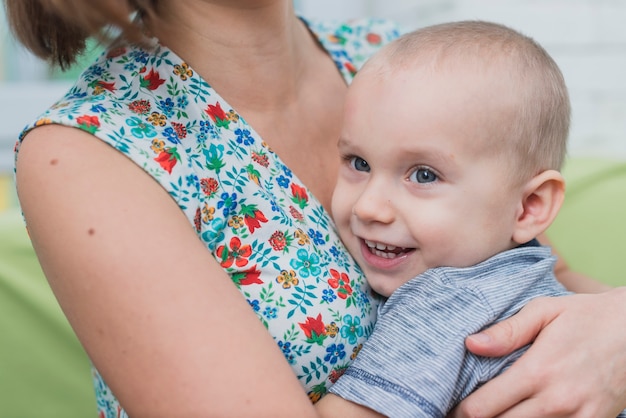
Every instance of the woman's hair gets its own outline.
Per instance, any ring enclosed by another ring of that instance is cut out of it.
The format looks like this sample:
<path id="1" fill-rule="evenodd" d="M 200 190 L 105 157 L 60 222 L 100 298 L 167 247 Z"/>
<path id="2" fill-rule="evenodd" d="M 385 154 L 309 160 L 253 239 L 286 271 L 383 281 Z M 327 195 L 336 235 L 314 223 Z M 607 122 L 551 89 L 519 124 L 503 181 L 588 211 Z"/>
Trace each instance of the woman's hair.
<path id="1" fill-rule="evenodd" d="M 132 41 L 139 41 L 144 37 L 140 17 L 155 14 L 158 0 L 99 0 L 95 1 L 73 0 L 4 0 L 8 24 L 17 39 L 36 56 L 67 69 L 84 50 L 87 39 L 92 37 L 102 41 L 107 41 L 118 35 Z"/>
<path id="2" fill-rule="evenodd" d="M 503 128 L 492 143 L 492 151 L 507 150 L 512 160 L 518 162 L 515 175 L 520 181 L 547 169 L 560 169 L 565 157 L 570 121 L 570 102 L 564 78 L 558 66 L 545 49 L 532 39 L 508 27 L 495 23 L 480 21 L 462 21 L 441 24 L 419 29 L 400 38 L 384 47 L 382 51 L 365 65 L 364 70 L 370 65 L 374 67 L 374 71 L 385 72 L 420 64 L 432 66 L 433 71 L 440 71 L 444 68 L 459 68 L 463 71 L 497 71 L 511 88 L 515 103 L 513 114 L 501 124 Z"/>

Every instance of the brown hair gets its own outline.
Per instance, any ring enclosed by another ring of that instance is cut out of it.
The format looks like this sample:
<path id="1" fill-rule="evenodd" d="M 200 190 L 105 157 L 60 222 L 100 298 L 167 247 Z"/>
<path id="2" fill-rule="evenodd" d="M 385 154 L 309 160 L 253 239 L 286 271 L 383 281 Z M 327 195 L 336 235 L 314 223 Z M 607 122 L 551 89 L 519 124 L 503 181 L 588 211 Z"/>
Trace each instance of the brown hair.
<path id="1" fill-rule="evenodd" d="M 516 163 L 512 177 L 523 181 L 547 169 L 560 169 L 566 154 L 566 147 L 570 121 L 570 102 L 563 75 L 555 62 L 545 50 L 531 38 L 503 25 L 481 21 L 463 21 L 440 24 L 419 29 L 403 36 L 388 45 L 363 68 L 367 71 L 368 65 L 372 65 L 373 71 L 393 73 L 397 68 L 408 68 L 420 62 L 427 55 L 424 65 L 430 65 L 434 71 L 439 71 L 442 65 L 458 66 L 476 62 L 478 69 L 497 66 L 502 73 L 515 86 L 516 108 L 511 119 L 504 123 L 502 137 L 494 138 L 492 146 L 493 151 L 504 150 Z M 471 71 L 470 67 L 464 67 L 464 71 Z"/>
<path id="2" fill-rule="evenodd" d="M 140 17 L 156 13 L 157 0 L 99 0 L 95 1 L 73 0 L 4 0 L 8 23 L 17 40 L 37 56 L 66 69 L 84 51 L 87 39 L 93 37 L 104 42 L 112 39 L 118 35 L 133 41 L 140 41 L 143 37 Z"/>

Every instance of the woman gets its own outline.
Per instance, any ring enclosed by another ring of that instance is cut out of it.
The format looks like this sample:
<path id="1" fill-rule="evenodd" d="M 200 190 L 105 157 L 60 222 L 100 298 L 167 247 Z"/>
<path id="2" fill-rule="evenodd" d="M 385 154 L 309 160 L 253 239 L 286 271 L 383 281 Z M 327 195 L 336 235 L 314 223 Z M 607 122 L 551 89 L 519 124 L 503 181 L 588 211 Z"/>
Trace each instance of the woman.
<path id="1" fill-rule="evenodd" d="M 308 398 L 316 401 L 340 374 L 372 329 L 377 302 L 367 289 L 359 271 L 340 244 L 327 211 L 338 163 L 334 156 L 346 84 L 363 61 L 398 32 L 388 23 L 368 21 L 339 25 L 298 20 L 289 0 L 190 1 L 104 1 L 93 4 L 76 1 L 5 0 L 12 26 L 23 43 L 41 56 L 68 65 L 82 47 L 85 37 L 112 23 L 139 46 L 119 42 L 83 74 L 75 87 L 23 134 L 18 150 L 16 177 L 20 200 L 36 252 L 52 288 L 98 372 L 95 377 L 100 414 L 110 416 L 316 416 Z M 495 384 L 517 378 L 504 394 L 489 384 L 457 412 L 492 416 L 513 406 L 509 413 L 547 411 L 584 413 L 590 410 L 606 416 L 626 405 L 623 393 L 607 396 L 607 387 L 626 388 L 626 377 L 619 376 L 597 388 L 585 390 L 562 410 L 561 390 L 573 373 L 590 374 L 590 366 L 601 381 L 608 368 L 564 354 L 560 340 L 586 308 L 613 307 L 614 313 L 623 313 L 624 292 L 614 291 L 601 296 L 537 303 L 537 308 L 518 315 L 508 326 L 520 327 L 519 337 L 503 335 L 481 349 L 497 353 L 528 342 L 546 323 L 555 329 L 541 333 L 537 341 L 557 339 L 556 344 L 538 344 Z M 591 359 L 625 351 L 625 336 L 613 337 L 609 315 L 593 320 L 582 330 L 597 333 L 603 343 L 593 348 Z M 567 358 L 568 365 L 546 370 L 540 381 L 532 372 L 556 361 Z M 568 335 L 568 346 L 582 346 L 587 342 Z M 567 282 L 573 291 L 589 281 Z M 626 355 L 620 354 L 621 370 L 626 370 Z M 480 337 L 469 344 L 480 351 Z M 127 20 L 136 14 L 138 26 Z"/>

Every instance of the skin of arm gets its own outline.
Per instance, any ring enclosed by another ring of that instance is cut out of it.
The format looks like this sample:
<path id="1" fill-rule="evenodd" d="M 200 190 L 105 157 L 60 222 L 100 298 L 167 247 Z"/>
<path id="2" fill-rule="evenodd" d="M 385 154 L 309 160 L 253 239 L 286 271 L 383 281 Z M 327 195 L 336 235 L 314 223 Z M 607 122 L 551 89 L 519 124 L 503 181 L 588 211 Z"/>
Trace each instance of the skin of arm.
<path id="1" fill-rule="evenodd" d="M 315 404 L 317 411 L 322 417 L 327 418 L 341 417 L 342 418 L 380 418 L 385 416 L 371 409 L 353 402 L 349 401 L 331 393 L 329 393 L 323 397 L 320 401 Z"/>
<path id="2" fill-rule="evenodd" d="M 316 412 L 275 343 L 231 281 L 197 237 L 188 221 L 166 191 L 137 166 L 116 150 L 78 129 L 49 125 L 30 131 L 21 147 L 17 163 L 17 184 L 20 201 L 34 247 L 50 285 L 75 332 L 95 365 L 129 414 L 134 417 L 184 416 L 314 417 Z"/>

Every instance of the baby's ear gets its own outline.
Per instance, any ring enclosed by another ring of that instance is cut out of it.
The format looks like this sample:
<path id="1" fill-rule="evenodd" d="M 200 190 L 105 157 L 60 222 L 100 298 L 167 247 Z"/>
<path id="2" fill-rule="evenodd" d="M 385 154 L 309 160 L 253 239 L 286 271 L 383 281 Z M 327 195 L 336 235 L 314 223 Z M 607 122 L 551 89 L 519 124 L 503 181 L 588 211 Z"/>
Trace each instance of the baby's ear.
<path id="1" fill-rule="evenodd" d="M 519 244 L 525 243 L 536 237 L 547 229 L 553 221 L 561 207 L 564 198 L 565 188 L 565 182 L 563 176 L 557 170 L 547 170 L 530 179 L 524 187 L 523 198 L 517 216 L 515 228 L 512 239 Z"/>

